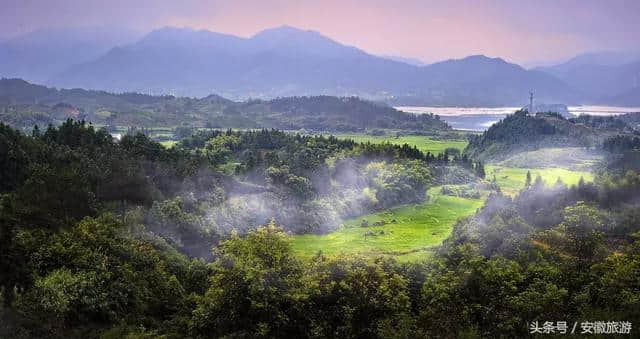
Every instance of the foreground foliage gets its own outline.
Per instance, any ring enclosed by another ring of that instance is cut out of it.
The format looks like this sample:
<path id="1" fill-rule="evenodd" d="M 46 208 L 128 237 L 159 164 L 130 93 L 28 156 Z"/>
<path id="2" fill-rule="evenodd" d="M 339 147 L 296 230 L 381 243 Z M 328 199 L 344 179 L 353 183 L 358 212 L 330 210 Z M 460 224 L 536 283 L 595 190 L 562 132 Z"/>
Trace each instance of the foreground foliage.
<path id="1" fill-rule="evenodd" d="M 441 168 L 452 166 L 478 175 L 480 165 L 460 156 L 429 156 L 408 146 L 360 144 L 328 138 L 293 136 L 274 131 L 224 132 L 194 138 L 169 151 L 141 135 L 126 137 L 117 144 L 104 132 L 72 121 L 29 137 L 0 124 L 1 181 L 0 212 L 0 337 L 20 338 L 153 337 L 177 338 L 240 337 L 301 338 L 526 337 L 530 322 L 616 320 L 640 323 L 640 231 L 638 207 L 640 176 L 636 171 L 600 173 L 594 183 L 579 182 L 570 188 L 560 181 L 548 188 L 541 178 L 530 178 L 515 198 L 494 192 L 476 214 L 457 223 L 450 236 L 427 263 L 400 264 L 386 257 L 318 254 L 304 261 L 297 257 L 291 245 L 291 226 L 274 221 L 247 223 L 241 231 L 218 232 L 204 226 L 208 215 L 199 213 L 198 205 L 230 203 L 229 191 L 242 196 L 265 190 L 274 196 L 294 196 L 303 205 L 326 195 L 310 174 L 330 168 L 329 181 L 359 182 L 352 174 L 365 174 L 362 186 L 377 192 L 369 195 L 384 209 L 398 202 L 400 190 L 413 199 L 422 199 L 430 180 L 442 181 Z M 227 165 L 237 161 L 238 170 Z"/>
<path id="2" fill-rule="evenodd" d="M 111 217 L 88 218 L 69 229 L 46 238 L 38 238 L 40 231 L 20 232 L 14 236 L 18 252 L 25 260 L 33 282 L 15 291 L 11 302 L 4 303 L 5 333 L 17 336 L 71 336 L 164 335 L 170 337 L 385 337 L 518 337 L 527 334 L 529 322 L 556 319 L 579 321 L 605 318 L 640 321 L 640 297 L 637 282 L 640 265 L 640 240 L 637 210 L 626 204 L 630 195 L 619 195 L 622 208 L 609 209 L 602 198 L 612 193 L 640 188 L 640 176 L 630 173 L 607 188 L 586 184 L 571 188 L 532 186 L 514 199 L 498 194 L 491 197 L 477 215 L 459 223 L 437 255 L 427 264 L 401 265 L 382 257 L 325 256 L 320 254 L 308 261 L 300 261 L 291 249 L 289 237 L 273 222 L 242 237 L 235 235 L 221 243 L 214 252 L 214 260 L 209 266 L 197 260 L 189 260 L 150 238 L 135 236 Z M 553 198 L 554 205 L 540 203 Z"/>

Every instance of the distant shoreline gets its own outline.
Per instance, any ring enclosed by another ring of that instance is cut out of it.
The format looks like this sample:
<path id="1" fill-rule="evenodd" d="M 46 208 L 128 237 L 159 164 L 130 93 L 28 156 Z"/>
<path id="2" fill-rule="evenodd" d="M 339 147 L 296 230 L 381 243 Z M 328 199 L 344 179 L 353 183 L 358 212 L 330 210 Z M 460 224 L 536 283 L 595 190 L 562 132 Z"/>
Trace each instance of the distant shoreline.
<path id="1" fill-rule="evenodd" d="M 441 107 L 429 106 L 394 106 L 395 109 L 410 113 L 423 114 L 432 113 L 443 117 L 448 116 L 488 115 L 504 115 L 512 113 L 520 109 L 520 107 L 509 106 L 499 107 L 465 107 L 445 106 Z M 640 107 L 607 106 L 591 105 L 583 105 L 579 106 L 568 106 L 569 113 L 576 115 L 588 114 L 601 116 L 618 115 L 629 113 L 640 112 Z"/>
<path id="2" fill-rule="evenodd" d="M 483 131 L 489 128 L 493 124 L 510 114 L 520 109 L 520 107 L 441 107 L 419 106 L 396 106 L 395 109 L 409 113 L 420 114 L 425 114 L 432 113 L 439 116 L 453 128 L 458 130 L 475 131 Z M 597 116 L 614 116 L 629 113 L 640 112 L 640 107 L 623 107 L 609 106 L 583 105 L 581 106 L 568 106 L 568 113 L 575 115 L 582 115 L 587 114 Z"/>

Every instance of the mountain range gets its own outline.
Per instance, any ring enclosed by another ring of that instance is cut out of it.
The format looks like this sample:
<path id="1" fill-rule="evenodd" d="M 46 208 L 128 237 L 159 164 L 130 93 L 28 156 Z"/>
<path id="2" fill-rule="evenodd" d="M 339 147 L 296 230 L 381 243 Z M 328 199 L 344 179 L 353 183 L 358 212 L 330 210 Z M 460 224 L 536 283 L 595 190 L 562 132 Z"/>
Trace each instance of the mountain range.
<path id="1" fill-rule="evenodd" d="M 608 59 L 601 56 L 582 56 L 561 65 L 529 70 L 501 59 L 477 55 L 425 65 L 407 62 L 400 58 L 375 56 L 357 48 L 341 44 L 316 32 L 283 26 L 265 30 L 247 38 L 201 30 L 165 27 L 151 32 L 136 40 L 131 33 L 101 34 L 99 39 L 82 39 L 90 34 L 68 33 L 76 39 L 64 38 L 64 32 L 56 32 L 57 38 L 47 38 L 48 31 L 41 31 L 0 44 L 0 76 L 18 77 L 56 87 L 104 90 L 115 92 L 133 92 L 202 97 L 214 93 L 233 99 L 312 95 L 358 96 L 395 105 L 493 106 L 526 104 L 529 91 L 534 91 L 538 102 L 574 104 L 586 103 L 640 105 L 638 79 L 640 60 L 613 55 Z"/>
<path id="2" fill-rule="evenodd" d="M 42 29 L 17 37 L 0 42 L 0 77 L 19 77 L 35 82 L 44 82 L 75 65 L 93 60 L 106 53 L 115 46 L 132 43 L 139 39 L 141 34 L 127 29 L 108 27 L 92 27 L 88 28 L 68 28 Z"/>
<path id="3" fill-rule="evenodd" d="M 549 67 L 537 68 L 537 70 L 553 75 L 575 89 L 589 96 L 594 103 L 608 103 L 620 105 L 638 105 L 640 101 L 640 58 L 638 54 L 617 52 L 604 52 L 600 53 L 588 53 L 577 56 L 564 63 Z"/>

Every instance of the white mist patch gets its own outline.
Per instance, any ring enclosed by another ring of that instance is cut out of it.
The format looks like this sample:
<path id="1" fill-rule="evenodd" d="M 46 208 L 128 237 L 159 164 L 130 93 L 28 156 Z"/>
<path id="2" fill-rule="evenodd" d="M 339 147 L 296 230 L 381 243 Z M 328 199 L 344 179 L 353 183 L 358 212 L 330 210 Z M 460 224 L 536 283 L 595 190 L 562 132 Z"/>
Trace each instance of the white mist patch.
<path id="1" fill-rule="evenodd" d="M 347 199 L 337 196 L 324 197 L 302 202 L 295 199 L 284 199 L 272 192 L 236 195 L 230 197 L 220 205 L 210 208 L 207 213 L 207 219 L 210 223 L 215 225 L 216 229 L 223 234 L 228 234 L 234 230 L 242 234 L 258 225 L 267 224 L 271 219 L 275 219 L 278 224 L 284 225 L 288 229 L 298 232 L 327 232 L 337 229 L 342 223 L 341 215 L 359 207 L 358 199 Z M 354 206 L 346 202 L 350 200 L 354 202 Z"/>
<path id="2" fill-rule="evenodd" d="M 492 121 L 488 121 L 486 122 L 480 123 L 480 126 L 487 128 L 488 128 L 499 121 L 500 120 L 490 120 Z"/>
<path id="3" fill-rule="evenodd" d="M 563 168 L 572 170 L 587 171 L 591 170 L 602 158 L 602 153 L 595 150 L 591 150 L 580 147 L 568 147 L 564 148 L 545 148 L 534 151 L 522 152 L 508 158 L 498 163 L 499 165 L 507 167 L 528 168 Z"/>
<path id="4" fill-rule="evenodd" d="M 583 115 L 606 116 L 612 116 L 625 114 L 630 113 L 640 112 L 640 107 L 629 107 L 607 106 L 587 105 L 582 106 L 569 106 L 568 109 L 571 114 L 578 115 Z"/>
<path id="5" fill-rule="evenodd" d="M 315 186 L 316 194 L 312 197 L 302 197 L 293 193 L 287 185 L 275 185 L 271 183 L 266 186 L 267 191 L 254 193 L 230 193 L 223 202 L 204 207 L 207 222 L 222 235 L 235 231 L 242 234 L 273 219 L 286 230 L 295 233 L 326 233 L 337 229 L 343 223 L 343 219 L 365 214 L 375 210 L 406 203 L 411 203 L 424 200 L 430 173 L 422 164 L 415 161 L 408 161 L 402 164 L 368 160 L 360 162 L 348 158 L 335 161 L 328 169 L 332 174 L 328 175 L 322 171 L 318 171 L 318 178 L 312 178 L 311 182 L 318 182 L 323 178 L 325 185 Z"/>

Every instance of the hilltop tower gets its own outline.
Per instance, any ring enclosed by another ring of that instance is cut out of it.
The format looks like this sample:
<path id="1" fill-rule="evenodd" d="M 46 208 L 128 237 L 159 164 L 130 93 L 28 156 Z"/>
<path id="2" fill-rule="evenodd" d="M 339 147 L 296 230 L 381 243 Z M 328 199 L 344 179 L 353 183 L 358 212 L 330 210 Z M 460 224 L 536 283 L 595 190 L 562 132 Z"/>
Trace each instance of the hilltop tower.
<path id="1" fill-rule="evenodd" d="M 530 100 L 529 109 L 528 113 L 531 114 L 535 113 L 533 111 L 533 107 L 534 93 L 532 92 L 530 92 L 530 96 L 529 98 Z"/>

